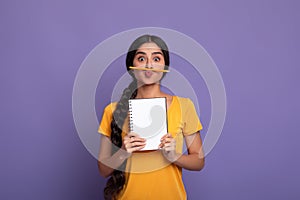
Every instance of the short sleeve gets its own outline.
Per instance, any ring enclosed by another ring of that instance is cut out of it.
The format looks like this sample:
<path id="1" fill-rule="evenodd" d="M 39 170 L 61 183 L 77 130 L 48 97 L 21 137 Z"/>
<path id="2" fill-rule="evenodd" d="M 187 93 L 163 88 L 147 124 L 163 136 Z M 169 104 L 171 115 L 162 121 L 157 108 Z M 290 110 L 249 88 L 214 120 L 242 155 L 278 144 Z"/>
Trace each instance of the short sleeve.
<path id="1" fill-rule="evenodd" d="M 112 114 L 113 113 L 112 110 L 112 104 L 110 104 L 106 106 L 103 113 L 99 128 L 98 127 L 98 132 L 106 136 L 110 137 L 111 133 L 111 128 Z"/>
<path id="2" fill-rule="evenodd" d="M 202 129 L 203 128 L 201 123 L 200 121 L 194 105 L 192 101 L 188 98 L 187 98 L 184 115 L 184 120 L 183 118 L 184 123 L 183 132 L 184 135 L 189 135 L 194 133 Z"/>

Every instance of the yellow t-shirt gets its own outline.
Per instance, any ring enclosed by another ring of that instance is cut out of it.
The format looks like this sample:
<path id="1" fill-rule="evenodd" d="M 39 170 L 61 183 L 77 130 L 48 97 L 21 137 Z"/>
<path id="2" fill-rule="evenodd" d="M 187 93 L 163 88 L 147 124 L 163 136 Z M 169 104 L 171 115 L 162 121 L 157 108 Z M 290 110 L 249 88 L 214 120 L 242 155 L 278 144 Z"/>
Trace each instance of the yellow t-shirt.
<path id="1" fill-rule="evenodd" d="M 123 189 L 118 195 L 118 199 L 123 200 L 141 200 L 145 199 L 150 200 L 162 199 L 167 200 L 182 200 L 186 199 L 186 193 L 182 179 L 182 169 L 174 164 L 171 164 L 165 159 L 160 150 L 156 150 L 152 151 L 146 151 L 134 152 L 127 161 L 126 168 L 126 182 Z M 176 140 L 176 151 L 182 154 L 183 148 L 183 142 L 184 136 L 192 134 L 202 129 L 202 126 L 192 101 L 188 98 L 174 96 L 170 105 L 167 111 L 168 131 Z M 111 128 L 110 126 L 113 112 L 116 107 L 116 102 L 108 104 L 104 110 L 101 122 L 99 127 L 98 132 L 110 138 Z M 126 117 L 123 128 L 122 136 L 123 138 L 128 130 L 128 119 Z"/>

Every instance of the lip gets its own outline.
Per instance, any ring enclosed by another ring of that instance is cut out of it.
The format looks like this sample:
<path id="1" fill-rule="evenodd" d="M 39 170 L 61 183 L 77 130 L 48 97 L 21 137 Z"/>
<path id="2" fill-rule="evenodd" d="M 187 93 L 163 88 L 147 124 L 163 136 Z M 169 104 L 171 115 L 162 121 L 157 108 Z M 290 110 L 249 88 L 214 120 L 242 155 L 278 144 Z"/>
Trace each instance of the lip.
<path id="1" fill-rule="evenodd" d="M 153 72 L 151 71 L 145 71 L 145 76 L 149 78 L 150 77 L 152 76 Z"/>

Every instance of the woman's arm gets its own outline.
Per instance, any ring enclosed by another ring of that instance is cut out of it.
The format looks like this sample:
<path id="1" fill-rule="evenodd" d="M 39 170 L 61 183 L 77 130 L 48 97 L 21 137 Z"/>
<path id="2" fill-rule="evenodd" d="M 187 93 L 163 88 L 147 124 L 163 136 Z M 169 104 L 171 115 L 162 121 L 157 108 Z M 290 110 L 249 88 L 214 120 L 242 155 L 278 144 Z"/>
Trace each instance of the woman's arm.
<path id="1" fill-rule="evenodd" d="M 202 142 L 199 131 L 195 133 L 191 135 L 185 136 L 186 145 L 188 149 L 188 155 L 182 155 L 176 160 L 175 160 L 174 164 L 178 165 L 180 167 L 190 170 L 196 170 L 200 171 L 204 167 L 205 161 L 204 155 L 202 147 Z"/>
<path id="2" fill-rule="evenodd" d="M 102 176 L 107 177 L 111 175 L 114 170 L 115 169 L 119 167 L 129 156 L 127 152 L 121 148 L 115 153 L 116 154 L 111 155 L 112 144 L 110 139 L 107 136 L 101 135 L 100 145 L 100 149 L 98 159 L 98 167 L 99 171 Z"/>
<path id="3" fill-rule="evenodd" d="M 161 146 L 167 159 L 175 164 L 180 167 L 190 170 L 200 170 L 204 167 L 205 161 L 204 154 L 202 148 L 202 142 L 199 131 L 195 133 L 190 135 L 185 136 L 185 139 L 186 145 L 188 149 L 188 155 L 181 155 L 176 153 L 176 140 L 169 134 L 162 138 L 162 142 Z"/>
<path id="4" fill-rule="evenodd" d="M 112 155 L 111 156 L 112 145 L 113 145 L 109 137 L 101 135 L 100 148 L 98 159 L 98 167 L 99 171 L 102 176 L 107 177 L 111 175 L 113 171 L 119 167 L 128 157 L 130 157 L 132 152 L 142 149 L 145 145 L 145 140 L 141 138 L 139 138 L 137 134 L 133 133 L 128 133 L 124 138 L 122 147 Z"/>

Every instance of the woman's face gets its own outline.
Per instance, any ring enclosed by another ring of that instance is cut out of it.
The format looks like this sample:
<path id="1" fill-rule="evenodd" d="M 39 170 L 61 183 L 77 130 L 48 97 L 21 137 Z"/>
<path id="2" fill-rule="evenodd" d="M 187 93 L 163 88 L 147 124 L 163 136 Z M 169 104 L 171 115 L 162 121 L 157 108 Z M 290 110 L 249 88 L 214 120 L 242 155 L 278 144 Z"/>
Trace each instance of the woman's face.
<path id="1" fill-rule="evenodd" d="M 164 69 L 165 63 L 164 57 L 162 52 L 159 46 L 152 42 L 148 43 L 143 44 L 138 48 L 134 57 L 133 63 L 134 67 L 148 68 L 163 69 Z M 139 85 L 150 84 L 159 83 L 159 82 L 163 75 L 163 72 L 137 70 L 133 70 L 133 72 L 139 84 Z"/>

